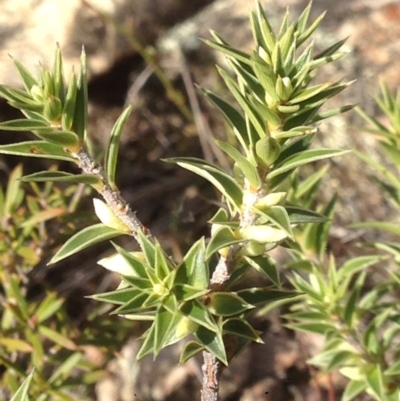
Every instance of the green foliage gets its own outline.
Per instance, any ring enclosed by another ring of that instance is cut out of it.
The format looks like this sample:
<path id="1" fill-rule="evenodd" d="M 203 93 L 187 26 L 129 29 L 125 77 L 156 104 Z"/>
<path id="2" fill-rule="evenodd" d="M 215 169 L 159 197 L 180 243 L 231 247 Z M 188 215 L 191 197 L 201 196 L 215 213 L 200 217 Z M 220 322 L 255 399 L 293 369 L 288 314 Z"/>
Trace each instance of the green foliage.
<path id="1" fill-rule="evenodd" d="M 8 368 L 2 380 L 17 400 L 27 400 L 27 390 L 30 381 L 30 393 L 37 401 L 73 399 L 69 391 L 72 373 L 79 370 L 83 383 L 89 384 L 95 368 L 85 364 L 81 346 L 96 337 L 94 331 L 82 333 L 71 330 L 62 299 L 49 292 L 40 302 L 26 302 L 26 289 L 19 270 L 27 271 L 40 260 L 36 246 L 52 239 L 47 230 L 46 220 L 68 216 L 76 209 L 66 203 L 78 183 L 93 187 L 105 201 L 94 199 L 94 210 L 101 223 L 86 226 L 62 244 L 49 263 L 55 263 L 101 241 L 124 235 L 134 236 L 140 251 L 130 252 L 115 244 L 116 254 L 99 261 L 100 265 L 119 274 L 121 282 L 114 291 L 93 295 L 92 299 L 116 306 L 113 313 L 125 318 L 128 323 L 132 320 L 149 322 L 137 358 L 153 353 L 155 358 L 164 348 L 190 336 L 179 357 L 182 364 L 202 351 L 226 365 L 251 341 L 261 342 L 260 334 L 249 323 L 249 314 L 264 313 L 283 304 L 291 304 L 286 317 L 290 329 L 324 335 L 325 343 L 321 352 L 309 361 L 327 372 L 338 370 L 350 379 L 342 399 L 348 401 L 365 391 L 380 401 L 395 401 L 400 395 L 400 350 L 396 341 L 400 332 L 398 302 L 390 298 L 400 285 L 400 275 L 394 268 L 386 280 L 365 292 L 367 268 L 378 263 L 388 263 L 388 257 L 377 255 L 358 256 L 337 266 L 334 256 L 328 253 L 329 231 L 334 214 L 335 197 L 324 207 L 316 206 L 317 191 L 328 167 L 302 178 L 299 168 L 315 162 L 346 154 L 344 150 L 313 148 L 313 141 L 317 133 L 314 123 L 349 110 L 350 106 L 319 112 L 328 100 L 349 86 L 351 82 L 312 82 L 320 68 L 341 58 L 341 41 L 315 55 L 311 39 L 324 15 L 309 23 L 311 3 L 294 23 L 286 13 L 278 32 L 274 32 L 261 6 L 257 4 L 249 16 L 255 47 L 250 53 L 235 49 L 215 32 L 209 45 L 225 54 L 230 70 L 218 69 L 224 83 L 237 102 L 238 108 L 204 88 L 203 93 L 224 116 L 236 138 L 236 145 L 217 140 L 217 146 L 233 161 L 231 171 L 197 158 L 181 157 L 168 160 L 208 180 L 221 194 L 220 206 L 211 220 L 211 236 L 196 241 L 181 260 L 171 258 L 159 242 L 140 222 L 120 194 L 116 179 L 120 137 L 131 110 L 125 109 L 113 127 L 102 164 L 92 159 L 87 128 L 87 92 L 86 59 L 83 51 L 78 77 L 72 70 L 68 86 L 64 80 L 61 51 L 57 47 L 53 70 L 42 69 L 37 79 L 18 62 L 14 61 L 25 90 L 0 85 L 0 95 L 21 112 L 26 118 L 0 123 L 0 130 L 33 132 L 37 140 L 0 146 L 0 153 L 71 161 L 82 169 L 81 175 L 53 170 L 23 176 L 21 166 L 14 170 L 5 193 L 0 190 L 0 214 L 4 244 L 0 251 L 0 277 L 4 290 L 0 360 Z M 388 127 L 360 111 L 379 137 L 382 149 L 391 162 L 399 166 L 400 95 L 394 96 L 383 86 L 383 96 L 376 100 L 391 121 Z M 399 195 L 400 183 L 396 174 L 360 155 L 384 177 L 377 180 L 396 206 L 400 206 Z M 292 259 L 285 267 L 292 287 L 282 285 L 280 270 L 268 252 L 279 246 L 285 247 Z M 372 245 L 391 254 L 395 268 L 400 264 L 400 244 L 379 242 Z M 369 226 L 399 235 L 399 229 L 391 223 L 373 222 Z M 260 286 L 249 286 L 245 278 L 250 269 L 260 276 Z M 23 182 L 27 182 L 36 196 L 24 199 Z M 54 181 L 71 185 L 64 193 L 54 187 Z M 44 344 L 44 338 L 54 350 L 50 356 Z M 14 353 L 25 356 L 17 361 L 10 355 Z M 36 373 L 27 376 L 34 367 Z"/>

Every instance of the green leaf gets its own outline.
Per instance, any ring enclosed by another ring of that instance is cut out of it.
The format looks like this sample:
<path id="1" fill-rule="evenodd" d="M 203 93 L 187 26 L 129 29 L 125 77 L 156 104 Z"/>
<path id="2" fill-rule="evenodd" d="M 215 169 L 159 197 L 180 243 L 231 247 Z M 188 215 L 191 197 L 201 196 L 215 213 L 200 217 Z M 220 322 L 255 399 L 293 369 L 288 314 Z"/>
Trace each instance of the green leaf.
<path id="1" fill-rule="evenodd" d="M 155 326 L 155 324 L 152 324 L 150 328 L 145 334 L 146 336 L 141 348 L 139 350 L 136 356 L 136 359 L 139 360 L 145 356 L 146 355 L 153 351 L 154 347 Z"/>
<path id="2" fill-rule="evenodd" d="M 243 238 L 237 238 L 229 227 L 220 227 L 216 232 L 211 238 L 207 246 L 206 251 L 206 259 L 208 259 L 216 252 L 221 249 L 237 243 L 243 242 Z"/>
<path id="3" fill-rule="evenodd" d="M 342 265 L 338 272 L 338 281 L 340 282 L 344 279 L 348 279 L 352 277 L 360 271 L 364 270 L 368 267 L 377 263 L 382 260 L 382 256 L 372 255 L 374 256 L 362 256 L 353 258 L 346 262 Z"/>
<path id="4" fill-rule="evenodd" d="M 11 173 L 8 180 L 7 189 L 5 196 L 4 205 L 3 215 L 8 216 L 12 214 L 20 206 L 18 200 L 21 196 L 21 184 L 20 180 L 23 173 L 23 169 L 21 164 L 18 164 Z"/>
<path id="5" fill-rule="evenodd" d="M 57 160 L 70 161 L 76 161 L 73 157 L 61 147 L 53 144 L 42 141 L 36 140 L 34 141 L 29 141 L 20 143 L 5 145 L 0 145 L 0 154 L 7 154 L 11 155 L 32 157 L 53 159 Z"/>
<path id="6" fill-rule="evenodd" d="M 160 306 L 157 311 L 154 322 L 155 329 L 154 334 L 154 355 L 156 356 L 160 351 L 162 349 L 167 338 L 170 334 L 171 328 L 175 328 L 177 327 L 173 324 L 176 317 L 162 306 Z"/>
<path id="7" fill-rule="evenodd" d="M 36 120 L 30 119 L 16 119 L 0 123 L 0 130 L 13 131 L 37 131 L 39 132 L 52 131 L 55 129 L 47 123 L 40 119 Z"/>
<path id="8" fill-rule="evenodd" d="M 52 384 L 56 383 L 57 380 L 61 379 L 65 380 L 70 377 L 72 372 L 83 358 L 83 354 L 80 352 L 74 352 L 67 358 L 63 362 L 53 373 L 47 381 L 48 383 L 52 383 Z"/>
<path id="9" fill-rule="evenodd" d="M 378 364 L 372 371 L 366 374 L 366 381 L 370 388 L 370 389 L 375 397 L 379 400 L 384 400 L 385 398 L 385 390 L 383 377 L 382 373 L 381 368 Z"/>
<path id="10" fill-rule="evenodd" d="M 11 401 L 29 401 L 28 390 L 33 377 L 34 371 L 32 370 L 31 372 L 26 378 L 15 394 L 12 398 Z"/>
<path id="11" fill-rule="evenodd" d="M 18 61 L 14 59 L 13 60 L 13 61 L 23 81 L 24 85 L 25 88 L 27 92 L 30 92 L 32 86 L 39 84 L 38 83 L 35 77 Z"/>
<path id="12" fill-rule="evenodd" d="M 142 231 L 138 231 L 139 238 L 140 248 L 144 254 L 145 257 L 148 265 L 150 267 L 154 270 L 155 265 L 156 261 L 156 247 Z"/>
<path id="13" fill-rule="evenodd" d="M 229 318 L 224 322 L 223 327 L 223 334 L 227 333 L 233 335 L 244 338 L 248 340 L 253 341 L 259 343 L 264 343 L 259 336 L 253 328 L 248 322 L 243 319 L 239 318 Z"/>
<path id="14" fill-rule="evenodd" d="M 394 234 L 398 236 L 400 236 L 400 227 L 398 224 L 394 223 L 384 222 L 375 221 L 371 221 L 369 222 L 365 222 L 352 224 L 351 227 L 354 228 L 367 228 L 385 231 Z"/>
<path id="15" fill-rule="evenodd" d="M 323 215 L 308 209 L 303 208 L 299 206 L 294 206 L 285 204 L 284 208 L 285 208 L 287 213 L 288 213 L 290 224 L 314 223 L 323 223 L 329 221 L 329 218 Z"/>
<path id="16" fill-rule="evenodd" d="M 124 258 L 131 266 L 133 271 L 139 278 L 146 279 L 148 278 L 147 271 L 147 267 L 144 262 L 144 261 L 136 257 L 129 252 L 124 249 L 113 243 L 113 245 L 119 254 L 121 254 Z"/>
<path id="17" fill-rule="evenodd" d="M 197 288 L 187 284 L 175 284 L 173 288 L 173 291 L 175 295 L 178 302 L 183 301 L 187 302 L 193 299 L 200 298 L 210 292 L 210 289 L 206 288 Z"/>
<path id="18" fill-rule="evenodd" d="M 229 316 L 238 315 L 243 312 L 248 310 L 254 308 L 254 306 L 244 301 L 241 297 L 234 293 L 222 292 L 212 292 L 209 296 L 210 301 L 207 305 L 209 311 L 215 315 L 220 316 Z"/>
<path id="19" fill-rule="evenodd" d="M 247 117 L 251 122 L 257 132 L 259 138 L 263 138 L 266 133 L 266 127 L 265 122 L 262 118 L 249 102 L 246 98 L 240 91 L 237 84 L 233 80 L 223 69 L 218 69 L 220 74 L 224 80 L 228 88 L 243 109 Z"/>
<path id="20" fill-rule="evenodd" d="M 179 364 L 183 364 L 187 362 L 190 359 L 201 352 L 205 350 L 204 346 L 199 343 L 195 341 L 191 341 L 187 343 L 186 343 L 181 353 L 180 357 Z"/>
<path id="21" fill-rule="evenodd" d="M 297 37 L 297 45 L 298 47 L 308 39 L 317 28 L 320 24 L 326 13 L 327 12 L 323 12 L 310 26 L 309 28 L 308 28 L 302 33 Z"/>
<path id="22" fill-rule="evenodd" d="M 261 273 L 265 274 L 272 282 L 272 283 L 278 287 L 280 287 L 279 271 L 278 270 L 275 262 L 272 258 L 264 256 L 249 257 L 245 256 L 242 258 L 251 266 Z"/>
<path id="23" fill-rule="evenodd" d="M 388 369 L 385 370 L 384 373 L 385 376 L 395 376 L 400 375 L 400 360 L 396 361 L 393 361 Z"/>
<path id="24" fill-rule="evenodd" d="M 8 352 L 17 352 L 30 353 L 34 350 L 31 344 L 23 340 L 15 338 L 0 338 L 0 346 L 6 350 Z"/>
<path id="25" fill-rule="evenodd" d="M 61 51 L 59 45 L 57 45 L 54 63 L 53 66 L 52 77 L 54 85 L 54 95 L 60 99 L 62 103 L 64 103 L 65 97 L 65 86 L 63 74 L 63 67 Z"/>
<path id="26" fill-rule="evenodd" d="M 40 324 L 59 311 L 62 306 L 65 300 L 61 298 L 55 293 L 49 293 L 46 297 L 40 304 L 35 312 L 39 324 Z"/>
<path id="27" fill-rule="evenodd" d="M 201 89 L 204 94 L 221 112 L 224 117 L 233 128 L 234 133 L 239 142 L 244 149 L 248 149 L 250 142 L 247 131 L 246 123 L 243 117 L 237 110 L 224 100 L 211 92 L 205 89 Z"/>
<path id="28" fill-rule="evenodd" d="M 305 332 L 318 334 L 325 335 L 330 331 L 335 330 L 334 324 L 332 323 L 323 322 L 315 323 L 306 322 L 304 323 L 296 323 L 288 324 L 285 326 L 296 331 L 300 331 Z"/>
<path id="29" fill-rule="evenodd" d="M 276 92 L 275 87 L 276 76 L 271 67 L 255 52 L 252 56 L 252 66 L 257 77 L 270 99 L 268 103 L 269 104 L 276 102 L 277 104 L 280 100 L 280 99 Z"/>
<path id="30" fill-rule="evenodd" d="M 262 211 L 256 210 L 257 213 L 265 217 L 275 225 L 279 228 L 283 230 L 288 236 L 288 237 L 293 238 L 293 233 L 289 216 L 284 206 L 273 206 L 269 208 Z"/>
<path id="31" fill-rule="evenodd" d="M 354 352 L 343 350 L 345 351 L 337 351 L 335 352 L 333 357 L 329 362 L 326 367 L 326 372 L 331 372 L 337 369 L 347 365 L 354 359 Z"/>
<path id="32" fill-rule="evenodd" d="M 365 382 L 361 381 L 357 381 L 351 380 L 347 385 L 344 392 L 342 397 L 342 401 L 349 401 L 353 400 L 353 399 L 367 388 L 367 384 Z"/>
<path id="33" fill-rule="evenodd" d="M 300 153 L 290 156 L 276 167 L 273 171 L 268 174 L 268 178 L 269 180 L 279 175 L 292 170 L 300 166 L 316 161 L 328 158 L 341 156 L 346 154 L 350 152 L 346 150 L 328 149 L 312 149 L 310 150 L 306 150 Z"/>
<path id="34" fill-rule="evenodd" d="M 86 57 L 84 49 L 82 49 L 81 58 L 80 72 L 77 84 L 77 88 L 74 114 L 72 126 L 72 130 L 77 134 L 80 140 L 86 140 L 87 132 L 88 95 L 87 88 L 87 72 Z"/>
<path id="35" fill-rule="evenodd" d="M 206 328 L 202 326 L 199 326 L 195 334 L 195 335 L 199 341 L 204 347 L 208 351 L 226 365 L 228 365 L 228 363 L 224 344 L 222 336 L 219 332 L 211 331 Z"/>
<path id="36" fill-rule="evenodd" d="M 300 295 L 294 291 L 285 291 L 277 290 L 269 288 L 261 287 L 257 288 L 257 287 L 238 291 L 237 293 L 243 300 L 252 305 L 260 305 L 265 303 L 272 302 L 283 299 L 291 298 Z"/>
<path id="37" fill-rule="evenodd" d="M 298 20 L 295 27 L 296 27 L 296 29 L 300 34 L 304 32 L 306 29 L 307 24 L 310 14 L 312 3 L 313 2 L 309 2 L 309 3 L 305 9 L 303 11 L 298 19 Z"/>
<path id="38" fill-rule="evenodd" d="M 49 264 L 53 264 L 90 246 L 95 244 L 121 235 L 121 232 L 100 223 L 100 224 L 93 225 L 85 228 L 79 232 L 69 239 L 67 241 L 57 252 L 50 261 Z"/>
<path id="39" fill-rule="evenodd" d="M 70 131 L 65 131 L 58 130 L 50 132 L 41 132 L 36 134 L 36 136 L 45 141 L 62 147 L 72 147 L 74 151 L 78 151 L 77 150 L 79 146 L 79 141 L 78 137 L 74 132 Z"/>
<path id="40" fill-rule="evenodd" d="M 204 238 L 202 238 L 196 242 L 185 255 L 183 260 L 177 269 L 177 273 L 175 279 L 175 284 L 183 284 L 187 283 L 196 288 L 200 288 L 204 289 L 208 288 L 209 280 L 209 270 L 205 256 L 205 245 Z"/>
<path id="41" fill-rule="evenodd" d="M 122 132 L 127 120 L 129 117 L 132 110 L 132 106 L 128 106 L 123 112 L 117 120 L 112 129 L 110 139 L 107 148 L 105 158 L 105 170 L 108 181 L 112 189 L 117 190 L 117 186 L 115 180 L 116 169 L 118 158 L 118 154 L 120 139 Z"/>
<path id="42" fill-rule="evenodd" d="M 64 348 L 71 350 L 76 350 L 77 346 L 74 342 L 67 337 L 56 331 L 46 326 L 40 325 L 38 329 L 39 333 L 50 340 L 56 344 L 60 345 Z"/>
<path id="43" fill-rule="evenodd" d="M 160 298 L 158 295 L 152 296 L 142 290 L 135 290 L 137 291 L 136 295 L 125 304 L 115 310 L 113 314 L 125 315 L 126 314 L 139 313 L 143 312 L 160 304 Z"/>
<path id="44" fill-rule="evenodd" d="M 242 191 L 240 187 L 234 179 L 228 175 L 221 169 L 200 159 L 187 157 L 187 158 L 181 157 L 183 158 L 172 158 L 165 160 L 168 162 L 174 163 L 201 176 L 211 182 L 227 199 L 234 207 L 238 211 L 240 210 L 240 206 L 242 202 Z"/>
<path id="45" fill-rule="evenodd" d="M 64 105 L 61 119 L 61 123 L 63 130 L 71 130 L 74 118 L 76 100 L 77 90 L 77 79 L 75 74 L 73 70 L 72 70 L 68 86 L 68 88 Z"/>
<path id="46" fill-rule="evenodd" d="M 237 49 L 235 49 L 228 45 L 221 38 L 215 31 L 210 31 L 211 35 L 216 39 L 215 43 L 214 41 L 204 40 L 205 43 L 209 46 L 215 49 L 224 53 L 229 57 L 235 60 L 237 60 L 241 62 L 249 64 L 250 62 L 250 58 L 248 54 Z"/>
<path id="47" fill-rule="evenodd" d="M 197 300 L 193 300 L 183 304 L 180 308 L 180 311 L 191 320 L 208 329 L 212 331 L 218 331 L 218 327 L 211 317 L 205 305 Z"/>
<path id="48" fill-rule="evenodd" d="M 89 185 L 99 185 L 103 182 L 96 176 L 92 174 L 79 174 L 77 175 L 59 171 L 43 171 L 22 177 L 21 181 L 26 182 L 60 182 L 77 183 L 81 183 Z"/>
<path id="49" fill-rule="evenodd" d="M 242 172 L 249 182 L 255 189 L 259 189 L 261 186 L 261 180 L 258 172 L 256 167 L 247 160 L 246 157 L 241 154 L 236 148 L 232 146 L 227 143 L 219 141 L 216 141 L 218 147 L 231 157 L 235 161 Z"/>
<path id="50" fill-rule="evenodd" d="M 142 291 L 135 288 L 126 288 L 122 289 L 117 289 L 119 290 L 103 293 L 101 293 L 90 296 L 90 298 L 100 301 L 114 304 L 121 305 L 128 303 L 142 293 Z"/>
<path id="51" fill-rule="evenodd" d="M 355 329 L 354 324 L 356 324 L 357 314 L 357 305 L 358 307 L 360 293 L 365 280 L 366 274 L 361 274 L 358 278 L 354 286 L 346 303 L 345 308 L 343 312 L 343 318 L 346 323 L 350 329 Z"/>

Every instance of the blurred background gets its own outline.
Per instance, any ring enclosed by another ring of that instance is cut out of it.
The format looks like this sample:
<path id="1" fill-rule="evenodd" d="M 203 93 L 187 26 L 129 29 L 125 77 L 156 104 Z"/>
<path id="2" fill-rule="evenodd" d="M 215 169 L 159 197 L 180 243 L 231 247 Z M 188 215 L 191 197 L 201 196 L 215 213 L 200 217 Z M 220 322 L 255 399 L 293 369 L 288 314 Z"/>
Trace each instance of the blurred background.
<path id="1" fill-rule="evenodd" d="M 132 105 L 133 111 L 123 134 L 117 181 L 124 195 L 143 222 L 178 259 L 194 240 L 208 232 L 206 221 L 212 215 L 218 196 L 205 182 L 189 173 L 159 160 L 173 156 L 197 156 L 226 166 L 228 162 L 213 145 L 212 137 L 224 137 L 226 128 L 222 120 L 196 89 L 196 84 L 223 95 L 225 90 L 215 70 L 215 64 L 224 65 L 224 58 L 205 45 L 200 38 L 209 38 L 209 29 L 215 30 L 228 42 L 246 51 L 252 44 L 247 11 L 255 4 L 250 0 L 1 0 L 0 5 L 0 83 L 7 85 L 20 85 L 10 55 L 32 71 L 39 70 L 39 65 L 51 66 L 56 43 L 60 44 L 64 60 L 64 71 L 67 77 L 74 65 L 78 68 L 82 44 L 87 52 L 89 75 L 89 133 L 99 150 L 107 143 L 111 128 L 124 107 Z M 312 11 L 313 19 L 327 9 L 327 14 L 315 38 L 317 51 L 348 36 L 343 49 L 349 52 L 347 57 L 324 68 L 324 80 L 357 80 L 352 86 L 330 102 L 330 109 L 345 104 L 357 104 L 372 114 L 377 113 L 372 96 L 377 93 L 382 78 L 393 91 L 400 85 L 400 2 L 387 0 L 314 0 Z M 251 401 L 325 400 L 344 385 L 339 377 L 324 377 L 306 366 L 305 362 L 319 344 L 319 338 L 298 337 L 282 326 L 278 316 L 272 315 L 257 323 L 267 345 L 252 345 L 223 376 L 221 399 Z M 137 350 L 136 331 L 126 330 L 119 338 L 115 358 L 110 361 L 99 348 L 91 347 L 87 354 L 104 365 L 106 374 L 96 386 L 92 397 L 98 401 L 165 400 L 198 399 L 201 361 L 193 360 L 183 366 L 177 366 L 178 351 L 171 348 L 161 354 L 155 365 L 147 358 L 137 363 L 134 357 Z M 321 194 L 321 201 L 328 201 L 334 192 L 340 196 L 332 232 L 332 248 L 339 258 L 355 254 L 353 243 L 364 234 L 346 229 L 349 223 L 369 220 L 398 219 L 378 189 L 371 186 L 369 169 L 353 155 L 330 161 L 329 178 Z M 106 244 L 52 267 L 47 267 L 45 259 L 31 270 L 30 297 L 39 299 L 43 287 L 51 288 L 67 300 L 68 311 L 79 327 L 96 306 L 83 296 L 116 288 L 117 280 L 97 266 L 95 261 L 108 254 L 112 249 Z M 318 141 L 327 147 L 361 150 L 380 160 L 372 138 L 357 128 L 362 122 L 353 111 L 321 123 Z M 293 20 L 309 2 L 302 0 L 273 1 L 262 0 L 272 24 L 278 24 L 289 6 Z M 15 157 L 0 156 L 0 183 L 5 183 L 11 171 L 21 160 Z M 39 159 L 24 159 L 24 172 L 38 171 L 52 164 Z M 2 101 L 0 105 L 0 120 L 17 118 L 18 113 Z M 1 132 L 0 144 L 15 142 L 14 133 Z M 82 200 L 83 213 L 92 213 L 92 202 Z"/>

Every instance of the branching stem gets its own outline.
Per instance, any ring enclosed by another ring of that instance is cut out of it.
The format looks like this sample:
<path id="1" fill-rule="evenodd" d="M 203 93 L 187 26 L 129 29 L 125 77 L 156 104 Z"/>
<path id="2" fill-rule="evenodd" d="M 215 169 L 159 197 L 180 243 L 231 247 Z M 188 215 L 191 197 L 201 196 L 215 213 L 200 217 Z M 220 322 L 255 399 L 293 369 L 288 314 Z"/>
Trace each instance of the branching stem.
<path id="1" fill-rule="evenodd" d="M 79 152 L 72 155 L 78 160 L 79 166 L 85 174 L 91 174 L 97 176 L 103 184 L 102 188 L 98 190 L 104 199 L 106 203 L 118 218 L 123 222 L 131 229 L 132 233 L 131 235 L 138 241 L 139 238 L 138 233 L 140 231 L 144 232 L 148 237 L 152 237 L 150 233 L 147 229 L 136 216 L 136 215 L 131 209 L 129 205 L 121 195 L 119 191 L 113 190 L 109 184 L 102 167 L 93 160 L 89 154 L 86 148 L 81 148 Z"/>
<path id="2" fill-rule="evenodd" d="M 220 377 L 223 369 L 223 364 L 209 352 L 206 351 L 202 353 L 204 362 L 202 367 L 203 377 L 203 381 L 201 395 L 201 401 L 218 401 Z M 221 256 L 215 269 L 210 281 L 210 288 L 214 290 L 223 290 L 224 285 L 229 279 L 235 267 L 238 252 L 244 245 L 244 243 L 231 245 L 227 257 Z M 244 228 L 251 225 L 255 222 L 257 216 L 252 211 L 254 204 L 265 195 L 267 189 L 263 186 L 257 191 L 252 191 L 249 184 L 246 180 L 244 193 L 248 195 L 244 197 L 243 211 L 240 217 L 240 228 Z"/>

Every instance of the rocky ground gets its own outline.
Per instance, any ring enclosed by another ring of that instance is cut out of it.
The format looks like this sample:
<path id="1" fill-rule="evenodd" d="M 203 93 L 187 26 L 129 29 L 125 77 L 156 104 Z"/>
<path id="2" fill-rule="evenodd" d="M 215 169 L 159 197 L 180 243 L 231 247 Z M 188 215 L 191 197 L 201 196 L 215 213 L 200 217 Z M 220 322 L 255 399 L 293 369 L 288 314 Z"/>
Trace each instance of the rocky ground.
<path id="1" fill-rule="evenodd" d="M 246 19 L 250 0 L 198 0 L 189 2 L 182 0 L 103 1 L 100 11 L 112 16 L 118 25 L 113 24 L 92 7 L 96 2 L 74 0 L 59 8 L 51 0 L 23 1 L 20 9 L 15 8 L 15 0 L 4 0 L 0 6 L 0 82 L 8 84 L 16 83 L 7 54 L 34 65 L 39 58 L 48 63 L 56 41 L 60 42 L 65 54 L 67 67 L 78 60 L 81 43 L 85 43 L 89 58 L 90 76 L 90 132 L 100 146 L 106 143 L 111 127 L 125 104 L 132 103 L 134 109 L 124 135 L 118 181 L 126 198 L 137 211 L 140 218 L 168 246 L 176 258 L 197 237 L 207 232 L 207 227 L 203 222 L 209 215 L 209 205 L 216 195 L 210 187 L 190 174 L 160 162 L 161 158 L 179 155 L 202 156 L 224 162 L 210 140 L 210 135 L 223 136 L 223 124 L 217 115 L 193 88 L 195 83 L 219 92 L 224 91 L 214 69 L 215 62 L 224 63 L 223 58 L 207 48 L 198 38 L 207 37 L 210 27 L 233 43 L 247 50 L 252 44 Z M 358 81 L 330 104 L 359 104 L 370 112 L 376 112 L 371 96 L 378 88 L 379 79 L 384 79 L 392 90 L 400 85 L 400 3 L 387 0 L 314 0 L 313 17 L 328 9 L 326 18 L 316 39 L 316 47 L 322 47 L 348 36 L 344 49 L 350 52 L 347 58 L 325 69 L 325 78 L 335 80 L 343 78 Z M 320 339 L 308 336 L 298 336 L 283 327 L 277 313 L 255 322 L 264 333 L 265 345 L 255 345 L 248 348 L 223 375 L 221 394 L 222 400 L 261 401 L 311 401 L 336 400 L 346 382 L 338 376 L 325 376 L 307 366 L 305 362 L 320 344 Z M 161 354 L 156 364 L 146 358 L 138 364 L 135 359 L 138 343 L 132 338 L 108 366 L 109 375 L 97 387 L 97 401 L 176 400 L 198 399 L 201 360 L 193 360 L 183 366 L 176 366 L 178 349 L 172 347 Z M 348 231 L 345 226 L 351 222 L 385 218 L 392 213 L 379 191 L 372 189 L 364 166 L 353 156 L 347 156 L 345 160 L 331 162 L 329 184 L 321 197 L 328 199 L 333 192 L 338 192 L 340 199 L 331 242 L 339 257 L 354 253 L 352 242 L 360 234 Z M 360 149 L 378 157 L 371 138 L 356 128 L 360 121 L 354 112 L 321 124 L 319 138 L 324 145 L 350 149 Z M 112 286 L 113 280 L 104 276 L 103 272 L 72 261 L 71 266 L 79 280 L 60 286 L 62 270 L 55 267 L 42 278 L 64 294 L 73 294 L 73 298 L 95 292 L 98 284 Z M 156 59 L 175 89 L 168 92 L 140 55 L 138 44 L 155 47 Z M 274 23 L 281 18 L 288 5 L 295 16 L 308 2 L 301 0 L 274 1 L 264 0 L 265 8 Z M 4 177 L 17 159 L 0 158 Z M 13 113 L 3 102 L 0 106 L 1 119 L 8 118 Z M 182 95 L 182 103 L 170 101 L 177 93 Z M 35 170 L 40 166 L 29 160 L 28 169 Z M 10 141 L 11 137 L 1 136 L 1 144 Z M 95 252 L 107 252 L 104 247 Z"/>

